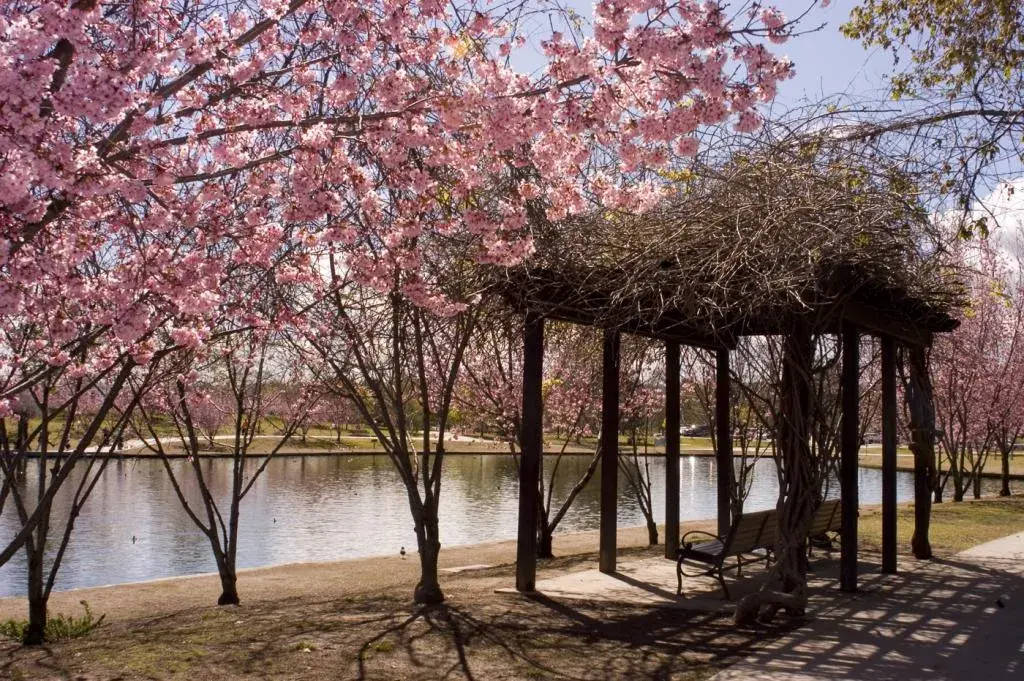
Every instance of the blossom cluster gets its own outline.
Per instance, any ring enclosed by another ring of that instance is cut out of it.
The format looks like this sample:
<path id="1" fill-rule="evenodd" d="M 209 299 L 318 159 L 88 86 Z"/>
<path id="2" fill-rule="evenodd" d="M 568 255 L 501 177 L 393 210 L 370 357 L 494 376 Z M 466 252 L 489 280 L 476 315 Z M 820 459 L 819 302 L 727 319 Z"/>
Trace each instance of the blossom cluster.
<path id="1" fill-rule="evenodd" d="M 384 292 L 396 291 L 439 316 L 458 314 L 466 304 L 445 293 L 436 276 L 450 244 L 467 245 L 475 263 L 513 267 L 531 255 L 530 210 L 542 210 L 552 221 L 589 209 L 595 197 L 621 210 L 643 209 L 660 196 L 651 171 L 696 154 L 698 129 L 731 121 L 740 132 L 759 126 L 757 107 L 771 98 L 793 67 L 762 44 L 784 41 L 789 25 L 776 9 L 760 8 L 739 26 L 717 1 L 598 0 L 592 37 L 552 33 L 540 41 L 548 66 L 538 75 L 519 74 L 505 57 L 523 43 L 504 13 L 476 2 L 267 0 L 231 5 L 145 0 L 130 3 L 2 0 L 0 7 L 0 298 L 0 317 L 15 340 L 0 353 L 0 370 L 6 377 L 29 373 L 42 364 L 96 370 L 126 353 L 144 365 L 165 344 L 195 349 L 224 324 L 269 328 L 300 321 L 278 289 L 303 285 L 321 296 L 335 281 L 325 274 L 325 258 L 338 258 L 351 279 Z M 0 387 L 0 400 L 13 394 L 15 381 Z"/>

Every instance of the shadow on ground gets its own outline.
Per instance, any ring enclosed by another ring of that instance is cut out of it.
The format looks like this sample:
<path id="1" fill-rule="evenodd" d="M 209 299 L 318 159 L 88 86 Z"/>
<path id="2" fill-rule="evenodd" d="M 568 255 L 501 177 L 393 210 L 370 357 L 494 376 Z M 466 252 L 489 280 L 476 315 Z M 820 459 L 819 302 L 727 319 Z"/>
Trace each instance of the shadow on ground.
<path id="1" fill-rule="evenodd" d="M 747 679 L 845 679 L 921 681 L 965 680 L 1004 681 L 1024 679 L 1024 581 L 1020 561 L 987 557 L 983 563 L 957 557 L 923 562 L 906 561 L 897 575 L 879 575 L 872 564 L 863 565 L 859 594 L 836 598 L 834 588 L 822 591 L 813 599 L 808 626 L 760 646 L 743 662 L 716 676 L 716 681 Z M 831 570 L 823 582 L 831 582 Z"/>
<path id="2" fill-rule="evenodd" d="M 246 679 L 434 680 L 572 679 L 577 680 L 706 679 L 720 672 L 719 680 L 754 679 L 979 679 L 993 681 L 1024 678 L 1020 652 L 1024 634 L 1024 587 L 1017 562 L 985 558 L 983 563 L 959 558 L 929 562 L 905 562 L 897 576 L 881 576 L 870 559 L 862 565 L 861 592 L 850 597 L 837 592 L 835 560 L 814 561 L 811 605 L 806 622 L 782 621 L 774 627 L 738 628 L 732 622 L 730 605 L 714 593 L 675 595 L 672 588 L 640 577 L 646 574 L 625 562 L 613 582 L 662 602 L 494 594 L 494 588 L 508 585 L 512 575 L 507 565 L 451 579 L 447 603 L 433 608 L 410 607 L 408 593 L 351 595 L 341 599 L 292 599 L 238 608 L 196 608 L 173 615 L 105 626 L 86 638 L 30 651 L 11 645 L 0 649 L 0 678 L 33 680 L 196 679 L 203 681 Z M 674 562 L 635 556 L 674 583 Z M 729 583 L 741 591 L 756 586 L 759 574 L 745 570 L 743 579 Z M 566 563 L 550 574 L 576 568 Z"/>

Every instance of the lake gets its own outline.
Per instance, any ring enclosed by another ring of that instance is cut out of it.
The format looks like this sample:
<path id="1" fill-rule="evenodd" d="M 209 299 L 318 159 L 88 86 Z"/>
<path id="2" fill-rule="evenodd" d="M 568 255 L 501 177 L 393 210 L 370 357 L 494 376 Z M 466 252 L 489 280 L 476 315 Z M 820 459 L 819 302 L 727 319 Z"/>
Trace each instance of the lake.
<path id="1" fill-rule="evenodd" d="M 405 491 L 388 458 L 381 456 L 341 456 L 275 458 L 242 504 L 238 566 L 244 568 L 299 562 L 323 561 L 397 553 L 402 545 L 414 551 L 415 539 Z M 149 459 L 126 459 L 111 462 L 78 520 L 55 587 L 62 590 L 216 571 L 207 540 L 185 515 L 160 461 Z M 513 457 L 504 455 L 450 455 L 445 462 L 440 519 L 443 544 L 450 546 L 516 538 L 518 487 Z M 710 518 L 716 515 L 716 467 L 713 457 L 683 457 L 680 468 L 681 515 L 684 520 Z M 561 533 L 599 528 L 599 477 L 597 473 L 558 527 Z M 746 507 L 754 511 L 774 506 L 778 492 L 773 461 L 758 462 Z M 0 596 L 23 594 L 25 563 L 23 551 L 0 570 Z M 555 487 L 555 500 L 561 499 L 586 468 L 590 456 L 564 456 Z M 208 459 L 203 462 L 211 489 L 225 496 L 230 484 L 230 460 Z M 619 527 L 641 525 L 645 522 L 620 473 Z M 860 469 L 860 496 L 864 505 L 881 502 L 881 471 Z M 661 522 L 664 508 L 664 458 L 650 459 L 655 507 Z M 898 498 L 905 501 L 912 497 L 912 474 L 898 473 Z M 16 532 L 11 512 L 0 517 L 0 536 L 11 537 Z M 188 480 L 187 462 L 178 460 L 171 463 Z M 68 501 L 57 497 L 58 519 Z M 56 543 L 60 522 L 50 533 Z M 62 492 L 75 488 L 69 483 Z"/>

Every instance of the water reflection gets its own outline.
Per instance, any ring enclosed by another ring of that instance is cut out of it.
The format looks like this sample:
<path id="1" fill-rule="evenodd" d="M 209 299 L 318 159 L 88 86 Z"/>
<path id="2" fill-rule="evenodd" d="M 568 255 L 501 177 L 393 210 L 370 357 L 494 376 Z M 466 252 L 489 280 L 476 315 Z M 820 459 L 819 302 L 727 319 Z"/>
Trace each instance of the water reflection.
<path id="1" fill-rule="evenodd" d="M 246 567 L 391 554 L 416 544 L 404 489 L 389 461 L 383 456 L 323 456 L 274 459 L 242 504 L 239 567 Z M 57 581 L 57 590 L 216 571 L 207 542 L 181 508 L 161 463 L 154 460 L 112 461 L 79 519 Z M 456 545 L 515 538 L 518 488 L 513 458 L 501 455 L 479 456 L 454 455 L 446 459 L 440 518 L 443 543 Z M 713 458 L 684 457 L 680 467 L 682 517 L 687 520 L 713 517 L 716 511 L 716 472 Z M 596 530 L 599 519 L 599 471 L 561 523 L 560 531 Z M 773 463 L 763 460 L 755 470 L 747 507 L 755 511 L 775 504 L 777 485 Z M 566 456 L 561 463 L 555 493 L 557 504 L 587 467 L 589 456 Z M 21 554 L 0 570 L 0 596 L 23 594 L 25 562 Z M 211 489 L 224 497 L 230 484 L 230 461 L 214 459 L 203 462 Z M 620 526 L 643 525 L 643 518 L 625 483 L 621 484 L 618 511 Z M 881 486 L 880 470 L 861 469 L 861 503 L 878 503 Z M 651 460 L 655 512 L 664 513 L 664 460 Z M 897 489 L 900 500 L 912 497 L 912 476 L 900 472 Z M 0 516 L 0 536 L 11 537 L 15 531 L 10 515 Z M 188 481 L 184 460 L 171 463 Z M 68 500 L 57 497 L 56 508 L 63 510 Z M 186 486 L 186 494 L 195 495 L 195 490 Z"/>

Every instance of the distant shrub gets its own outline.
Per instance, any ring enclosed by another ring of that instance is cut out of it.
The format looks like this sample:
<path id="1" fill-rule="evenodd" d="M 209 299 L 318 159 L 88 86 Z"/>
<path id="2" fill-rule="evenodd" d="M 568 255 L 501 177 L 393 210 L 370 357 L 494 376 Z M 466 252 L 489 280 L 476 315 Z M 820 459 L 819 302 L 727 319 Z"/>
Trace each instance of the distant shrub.
<path id="1" fill-rule="evenodd" d="M 44 635 L 46 640 L 51 642 L 79 638 L 90 633 L 101 625 L 105 618 L 105 614 L 95 618 L 87 602 L 83 600 L 81 603 L 86 613 L 80 617 L 69 616 L 59 613 L 48 618 Z M 19 641 L 23 640 L 28 624 L 27 620 L 18 620 L 10 619 L 0 622 L 0 637 Z"/>

